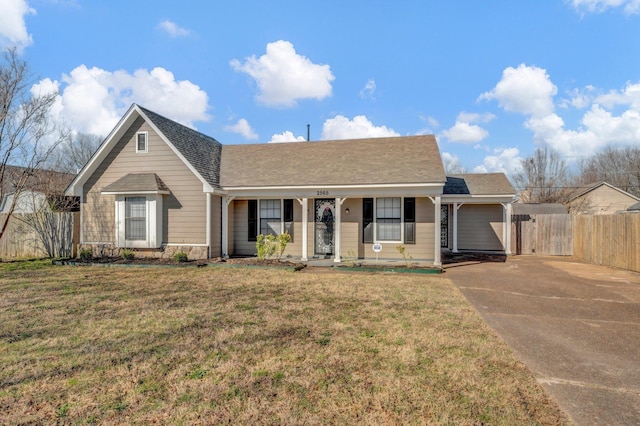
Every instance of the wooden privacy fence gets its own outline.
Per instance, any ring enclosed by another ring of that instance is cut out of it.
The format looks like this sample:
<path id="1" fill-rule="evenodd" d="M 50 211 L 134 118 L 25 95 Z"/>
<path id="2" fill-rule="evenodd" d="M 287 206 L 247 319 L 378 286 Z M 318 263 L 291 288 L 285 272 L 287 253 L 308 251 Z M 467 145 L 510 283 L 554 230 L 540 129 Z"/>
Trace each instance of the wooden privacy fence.
<path id="1" fill-rule="evenodd" d="M 61 212 L 49 212 L 43 217 L 36 213 L 15 214 L 11 217 L 8 227 L 0 241 L 0 259 L 12 259 L 42 257 L 48 257 L 51 252 L 57 257 L 76 256 L 75 250 L 76 244 L 79 240 L 79 213 Z M 0 227 L 7 219 L 7 214 L 0 214 Z"/>
<path id="2" fill-rule="evenodd" d="M 560 255 L 573 255 L 573 242 L 574 236 L 572 222 L 572 216 L 568 214 L 520 214 L 512 216 L 512 250 L 514 254 Z"/>
<path id="3" fill-rule="evenodd" d="M 621 268 L 640 272 L 640 214 L 580 215 L 558 214 L 521 214 L 512 216 L 512 252 L 515 254 L 572 256 L 585 262 Z"/>
<path id="4" fill-rule="evenodd" d="M 612 215 L 580 215 L 573 218 L 575 236 L 580 236 L 574 240 L 574 257 L 590 263 L 616 267 L 640 272 L 640 214 L 616 214 Z"/>

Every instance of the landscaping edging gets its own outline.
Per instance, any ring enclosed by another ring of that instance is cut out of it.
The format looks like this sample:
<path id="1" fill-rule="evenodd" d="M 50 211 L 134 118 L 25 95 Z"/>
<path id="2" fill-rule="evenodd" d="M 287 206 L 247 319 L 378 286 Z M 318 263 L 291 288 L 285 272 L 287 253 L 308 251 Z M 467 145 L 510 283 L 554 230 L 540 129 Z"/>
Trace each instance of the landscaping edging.
<path id="1" fill-rule="evenodd" d="M 85 266 L 112 267 L 171 268 L 208 267 L 235 268 L 283 270 L 283 271 L 296 272 L 306 269 L 308 265 L 304 264 L 274 265 L 265 265 L 238 263 L 210 262 L 162 263 L 146 263 L 133 261 L 129 263 L 105 262 L 86 262 L 70 259 L 51 260 L 53 265 L 64 266 L 74 266 L 78 267 Z M 381 273 L 399 273 L 422 274 L 439 274 L 445 271 L 440 268 L 417 268 L 399 267 L 347 266 L 336 266 L 333 265 L 325 267 L 317 267 L 338 272 L 358 272 Z"/>
<path id="2" fill-rule="evenodd" d="M 443 272 L 443 270 L 439 268 L 422 268 L 390 267 L 369 267 L 363 266 L 359 267 L 341 266 L 337 266 L 333 269 L 341 271 L 368 272 L 374 272 L 397 273 L 403 273 L 426 274 L 439 274 Z"/>
<path id="3" fill-rule="evenodd" d="M 143 268 L 154 267 L 177 267 L 181 268 L 196 267 L 203 267 L 208 266 L 208 263 L 179 263 L 169 264 L 171 263 L 163 264 L 141 263 L 110 263 L 90 262 L 86 262 L 71 260 L 52 260 L 52 265 L 65 266 L 87 266 L 110 267 L 139 267 Z"/>

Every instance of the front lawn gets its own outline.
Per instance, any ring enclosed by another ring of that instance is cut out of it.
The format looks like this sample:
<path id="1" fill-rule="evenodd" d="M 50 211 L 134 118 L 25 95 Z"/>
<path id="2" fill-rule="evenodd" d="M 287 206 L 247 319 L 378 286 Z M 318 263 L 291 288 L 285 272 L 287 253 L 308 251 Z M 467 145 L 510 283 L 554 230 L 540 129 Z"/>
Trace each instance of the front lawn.
<path id="1" fill-rule="evenodd" d="M 485 324 L 445 276 L 298 272 L 229 268 L 120 268 L 49 266 L 38 262 L 20 266 L 0 263 L 0 424 L 149 424 L 201 424 L 224 423 L 259 424 L 425 424 L 559 424 L 567 421 L 527 370 Z"/>

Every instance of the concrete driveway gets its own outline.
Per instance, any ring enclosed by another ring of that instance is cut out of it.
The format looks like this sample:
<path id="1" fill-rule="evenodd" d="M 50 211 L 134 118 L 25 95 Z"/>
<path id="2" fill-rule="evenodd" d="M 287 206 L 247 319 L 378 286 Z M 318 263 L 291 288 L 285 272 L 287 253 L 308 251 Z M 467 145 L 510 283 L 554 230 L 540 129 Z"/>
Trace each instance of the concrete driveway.
<path id="1" fill-rule="evenodd" d="M 445 276 L 451 279 L 487 322 L 510 346 L 522 362 L 531 369 L 540 383 L 578 425 L 640 425 L 640 274 L 582 263 L 558 257 L 515 256 L 502 263 L 480 263 L 452 264 L 447 266 Z"/>

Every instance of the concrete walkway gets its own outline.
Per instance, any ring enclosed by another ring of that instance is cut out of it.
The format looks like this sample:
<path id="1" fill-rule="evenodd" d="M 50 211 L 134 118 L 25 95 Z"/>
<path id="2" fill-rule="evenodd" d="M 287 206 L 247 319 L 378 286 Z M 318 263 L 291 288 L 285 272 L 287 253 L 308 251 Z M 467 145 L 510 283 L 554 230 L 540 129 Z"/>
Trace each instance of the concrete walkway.
<path id="1" fill-rule="evenodd" d="M 559 404 L 577 425 L 640 425 L 640 274 L 582 263 L 557 257 L 534 257 L 516 256 L 503 263 L 472 263 L 447 265 L 445 276 L 451 279 L 492 328 L 496 330 L 517 355 L 534 373 L 539 382 Z"/>

